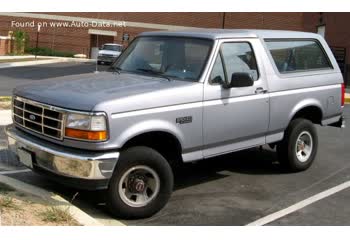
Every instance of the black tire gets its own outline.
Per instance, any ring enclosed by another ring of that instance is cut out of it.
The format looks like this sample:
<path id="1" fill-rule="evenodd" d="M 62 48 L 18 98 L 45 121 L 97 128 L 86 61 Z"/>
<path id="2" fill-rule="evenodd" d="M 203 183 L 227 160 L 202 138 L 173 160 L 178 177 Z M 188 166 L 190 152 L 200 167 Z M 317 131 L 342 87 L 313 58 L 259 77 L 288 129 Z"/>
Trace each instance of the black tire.
<path id="1" fill-rule="evenodd" d="M 98 66 L 99 65 L 102 65 L 102 62 L 101 61 L 97 61 Z"/>
<path id="2" fill-rule="evenodd" d="M 163 208 L 170 198 L 173 188 L 173 175 L 171 167 L 164 157 L 152 148 L 140 146 L 136 146 L 125 150 L 122 152 L 113 175 L 110 181 L 107 196 L 107 206 L 112 214 L 117 217 L 127 219 L 144 218 L 152 216 Z M 123 175 L 131 168 L 136 166 L 146 166 L 157 172 L 159 179 L 159 191 L 151 201 L 146 205 L 137 207 L 128 205 L 122 199 L 119 193 L 119 183 Z"/>
<path id="3" fill-rule="evenodd" d="M 296 172 L 303 171 L 309 168 L 312 164 L 315 158 L 317 153 L 318 143 L 318 138 L 316 129 L 313 123 L 309 120 L 299 118 L 301 119 L 296 119 L 291 122 L 288 127 L 285 133 L 284 139 L 277 145 L 277 149 L 278 159 L 281 165 L 287 170 L 292 172 Z M 308 158 L 304 161 L 300 161 L 297 156 L 296 151 L 296 146 L 299 135 L 304 132 L 309 133 L 312 139 L 312 148 L 311 153 Z"/>

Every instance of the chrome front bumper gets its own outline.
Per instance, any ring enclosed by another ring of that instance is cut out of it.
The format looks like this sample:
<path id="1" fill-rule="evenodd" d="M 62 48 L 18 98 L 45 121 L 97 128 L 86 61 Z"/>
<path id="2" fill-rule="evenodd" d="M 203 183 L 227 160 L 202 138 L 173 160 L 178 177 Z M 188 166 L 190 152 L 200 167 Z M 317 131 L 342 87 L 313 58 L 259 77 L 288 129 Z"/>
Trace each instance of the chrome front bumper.
<path id="1" fill-rule="evenodd" d="M 117 58 L 118 57 L 106 56 L 98 56 L 97 60 L 103 62 L 113 63 Z"/>
<path id="2" fill-rule="evenodd" d="M 13 124 L 6 127 L 6 133 L 8 138 L 9 148 L 17 157 L 18 155 L 18 149 L 24 150 L 32 155 L 32 164 L 33 168 L 40 168 L 61 176 L 80 179 L 93 180 L 106 180 L 111 178 L 117 161 L 119 157 L 119 152 L 92 152 L 85 150 L 76 149 L 64 147 L 36 138 L 15 128 Z"/>

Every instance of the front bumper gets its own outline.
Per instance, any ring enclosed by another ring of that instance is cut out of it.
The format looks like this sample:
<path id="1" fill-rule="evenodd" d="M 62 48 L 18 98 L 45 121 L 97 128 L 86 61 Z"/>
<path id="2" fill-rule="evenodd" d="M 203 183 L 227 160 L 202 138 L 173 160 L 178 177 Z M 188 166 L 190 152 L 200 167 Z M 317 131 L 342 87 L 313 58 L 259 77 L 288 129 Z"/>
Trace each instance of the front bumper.
<path id="1" fill-rule="evenodd" d="M 32 158 L 32 170 L 43 170 L 39 172 L 49 172 L 58 177 L 61 176 L 71 180 L 87 180 L 108 181 L 111 177 L 119 157 L 119 152 L 92 152 L 84 150 L 69 148 L 50 143 L 16 129 L 14 125 L 10 125 L 6 127 L 6 133 L 8 138 L 9 148 L 17 157 L 19 149 L 23 150 L 31 154 Z M 74 187 L 78 188 L 81 186 L 76 186 Z"/>
<path id="2" fill-rule="evenodd" d="M 119 57 L 115 56 L 98 56 L 97 60 L 101 62 L 112 63 Z"/>

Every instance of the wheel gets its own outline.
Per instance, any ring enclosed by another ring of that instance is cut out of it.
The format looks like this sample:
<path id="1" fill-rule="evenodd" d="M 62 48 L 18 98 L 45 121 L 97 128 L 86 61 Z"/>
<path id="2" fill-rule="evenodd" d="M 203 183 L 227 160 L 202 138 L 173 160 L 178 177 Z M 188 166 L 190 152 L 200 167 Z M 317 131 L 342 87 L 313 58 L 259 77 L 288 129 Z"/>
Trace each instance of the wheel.
<path id="1" fill-rule="evenodd" d="M 138 146 L 129 148 L 122 152 L 113 175 L 110 181 L 108 191 L 107 204 L 109 209 L 114 216 L 128 219 L 143 218 L 151 216 L 162 209 L 168 201 L 171 195 L 173 188 L 173 174 L 170 166 L 164 157 L 156 151 L 147 147 Z"/>
<path id="2" fill-rule="evenodd" d="M 279 162 L 288 170 L 295 172 L 302 171 L 308 169 L 311 165 L 316 157 L 318 145 L 318 138 L 316 129 L 312 122 L 308 120 L 304 119 L 294 119 L 290 124 L 287 129 L 285 133 L 284 139 L 277 145 L 277 150 Z"/>
<path id="3" fill-rule="evenodd" d="M 100 65 L 103 63 L 101 61 L 97 61 L 97 64 Z"/>

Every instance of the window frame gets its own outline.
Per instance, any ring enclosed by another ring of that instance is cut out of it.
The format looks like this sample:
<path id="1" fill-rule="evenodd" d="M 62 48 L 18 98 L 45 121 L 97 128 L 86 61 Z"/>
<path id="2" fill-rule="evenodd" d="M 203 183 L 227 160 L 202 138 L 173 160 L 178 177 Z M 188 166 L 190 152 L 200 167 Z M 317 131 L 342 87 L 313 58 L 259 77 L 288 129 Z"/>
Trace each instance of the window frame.
<path id="1" fill-rule="evenodd" d="M 247 43 L 250 47 L 252 51 L 257 69 L 257 79 L 253 82 L 259 81 L 261 77 L 259 66 L 256 56 L 254 48 L 251 42 L 242 40 L 237 41 L 231 40 L 227 41 L 223 41 L 219 43 L 218 50 L 214 57 L 212 66 L 211 67 L 208 77 L 208 81 L 209 85 L 215 86 L 218 85 L 223 85 L 219 83 L 212 83 L 211 75 L 216 62 L 217 57 L 220 56 L 225 78 L 224 81 L 227 82 L 228 80 L 227 72 L 225 62 L 222 51 L 222 48 L 223 44 L 232 43 Z"/>
<path id="2" fill-rule="evenodd" d="M 334 67 L 328 55 L 323 46 L 318 39 L 314 38 L 265 38 L 263 40 L 271 62 L 276 72 L 277 73 L 282 76 L 295 74 L 302 73 L 302 74 L 313 73 L 317 72 L 322 71 L 334 70 Z M 267 45 L 267 42 L 296 42 L 298 41 L 309 41 L 313 42 L 317 44 L 324 55 L 328 63 L 329 67 L 323 68 L 312 69 L 304 70 L 298 70 L 292 71 L 280 72 L 272 55 L 271 51 Z"/>

